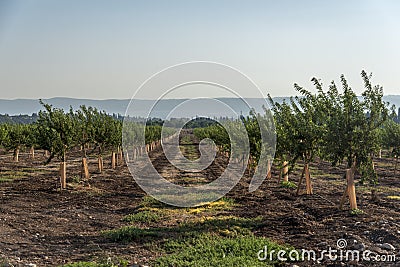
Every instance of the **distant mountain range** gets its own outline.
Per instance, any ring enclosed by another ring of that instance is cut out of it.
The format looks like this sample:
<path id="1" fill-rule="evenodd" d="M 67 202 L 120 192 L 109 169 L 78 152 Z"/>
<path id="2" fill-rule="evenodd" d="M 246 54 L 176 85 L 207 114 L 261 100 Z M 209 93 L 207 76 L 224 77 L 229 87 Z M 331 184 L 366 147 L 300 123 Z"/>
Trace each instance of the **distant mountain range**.
<path id="1" fill-rule="evenodd" d="M 206 110 L 209 115 L 212 109 L 211 115 L 216 117 L 223 116 L 230 116 L 233 112 L 228 112 L 225 105 L 216 103 L 213 104 L 203 99 L 191 100 L 189 105 L 182 105 L 187 99 L 165 99 L 159 101 L 151 116 L 163 118 L 172 110 L 179 105 L 183 108 L 175 113 L 173 117 L 193 117 L 197 115 L 202 116 L 201 111 Z M 68 111 L 71 105 L 73 109 L 78 109 L 80 105 L 92 106 L 105 111 L 111 114 L 119 114 L 124 115 L 130 101 L 129 99 L 124 99 L 120 100 L 116 99 L 101 100 L 83 99 L 56 97 L 58 98 L 43 99 L 44 102 Z M 0 99 L 0 114 L 16 115 L 38 113 L 42 108 L 38 100 L 32 99 L 24 99 L 4 100 Z M 249 107 L 240 98 L 218 98 L 217 100 L 232 108 L 235 113 L 247 115 L 249 111 Z M 148 117 L 148 112 L 154 103 L 152 100 L 135 100 L 135 116 Z M 258 98 L 245 98 L 247 103 L 258 112 L 262 111 L 262 105 L 265 104 L 265 100 Z M 400 95 L 388 95 L 384 97 L 385 101 L 395 105 L 400 108 Z M 275 97 L 274 101 L 281 102 L 289 97 Z"/>

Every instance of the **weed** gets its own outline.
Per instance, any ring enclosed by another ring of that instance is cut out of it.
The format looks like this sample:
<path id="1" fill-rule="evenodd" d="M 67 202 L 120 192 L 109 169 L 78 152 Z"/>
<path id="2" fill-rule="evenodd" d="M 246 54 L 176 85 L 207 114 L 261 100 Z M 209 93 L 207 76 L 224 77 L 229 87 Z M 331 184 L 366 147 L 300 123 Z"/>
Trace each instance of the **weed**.
<path id="1" fill-rule="evenodd" d="M 281 187 L 286 188 L 293 189 L 297 188 L 297 186 L 294 182 L 288 181 L 284 181 L 281 183 Z"/>
<path id="2" fill-rule="evenodd" d="M 81 179 L 80 181 L 80 176 L 78 175 L 74 175 L 76 176 L 73 176 L 71 180 L 72 180 L 72 182 L 77 184 L 80 183 Z"/>
<path id="3" fill-rule="evenodd" d="M 163 215 L 161 211 L 157 211 L 145 210 L 144 211 L 140 211 L 137 213 L 128 215 L 123 218 L 124 221 L 129 222 L 140 222 L 145 223 L 158 222 L 162 219 Z"/>
<path id="4" fill-rule="evenodd" d="M 352 209 L 350 212 L 350 214 L 355 216 L 358 215 L 364 214 L 364 211 L 360 209 L 356 208 L 357 209 Z"/>

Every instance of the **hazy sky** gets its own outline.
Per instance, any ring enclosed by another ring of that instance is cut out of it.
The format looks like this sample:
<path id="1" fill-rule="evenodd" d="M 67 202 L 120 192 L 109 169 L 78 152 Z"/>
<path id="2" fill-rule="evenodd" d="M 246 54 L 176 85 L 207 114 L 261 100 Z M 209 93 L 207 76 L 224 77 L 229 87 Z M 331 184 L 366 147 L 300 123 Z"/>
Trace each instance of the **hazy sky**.
<path id="1" fill-rule="evenodd" d="M 294 95 L 293 82 L 312 89 L 310 79 L 315 76 L 327 84 L 333 79 L 338 80 L 340 74 L 345 74 L 358 94 L 363 86 L 359 74 L 363 68 L 374 75 L 373 81 L 384 86 L 385 94 L 400 94 L 400 1 L 236 1 L 232 0 L 196 1 L 186 0 L 144 1 L 125 1 L 71 0 L 67 1 L 41 0 L 34 1 L 0 0 L 0 98 L 46 98 L 60 96 L 100 99 L 117 98 L 130 98 L 139 85 L 153 74 L 171 65 L 189 61 L 214 61 L 232 66 L 247 74 L 266 93 L 276 96 Z M 190 96 L 190 89 L 184 97 Z"/>

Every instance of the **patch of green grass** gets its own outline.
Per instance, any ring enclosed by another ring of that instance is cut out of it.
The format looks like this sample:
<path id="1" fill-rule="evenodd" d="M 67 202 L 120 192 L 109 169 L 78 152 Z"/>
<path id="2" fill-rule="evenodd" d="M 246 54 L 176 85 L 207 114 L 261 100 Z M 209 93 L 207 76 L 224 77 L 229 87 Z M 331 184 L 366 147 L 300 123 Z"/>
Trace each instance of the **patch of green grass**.
<path id="1" fill-rule="evenodd" d="M 196 214 L 203 213 L 212 214 L 217 212 L 226 211 L 230 210 L 236 205 L 233 199 L 225 197 L 213 202 L 208 202 L 200 204 L 200 206 L 189 208 L 182 208 L 168 205 L 161 202 L 149 196 L 145 196 L 139 206 L 137 213 L 128 215 L 124 217 L 124 221 L 131 222 L 157 222 L 169 215 L 184 214 Z"/>
<path id="2" fill-rule="evenodd" d="M 163 217 L 163 215 L 161 211 L 157 211 L 145 210 L 144 211 L 140 211 L 137 213 L 128 215 L 123 218 L 124 221 L 129 222 L 140 222 L 144 223 L 159 222 Z"/>
<path id="3" fill-rule="evenodd" d="M 293 189 L 297 188 L 297 186 L 294 182 L 288 181 L 284 181 L 281 183 L 281 187 L 286 188 Z"/>
<path id="4" fill-rule="evenodd" d="M 186 208 L 186 211 L 190 213 L 210 212 L 214 212 L 226 210 L 230 210 L 236 205 L 233 199 L 231 198 L 224 197 L 216 201 L 205 203 L 197 207 L 190 208 Z"/>
<path id="5" fill-rule="evenodd" d="M 15 171 L 11 170 L 9 171 L 5 171 L 0 173 L 0 182 L 7 182 L 12 181 L 16 179 L 18 179 L 25 178 L 29 176 L 29 173 L 27 173 L 23 171 Z"/>
<path id="6" fill-rule="evenodd" d="M 196 207 L 190 208 L 182 208 L 168 205 L 157 200 L 150 196 L 144 196 L 139 206 L 138 211 L 151 211 L 155 212 L 160 211 L 164 215 L 168 213 L 186 213 L 195 214 L 203 212 L 207 212 L 211 213 L 226 210 L 230 210 L 236 205 L 233 199 L 231 198 L 224 197 L 216 201 L 212 202 L 207 202 L 203 203 Z"/>
<path id="7" fill-rule="evenodd" d="M 266 247 L 269 251 L 273 250 L 277 251 L 282 249 L 287 251 L 291 248 L 287 246 L 281 246 L 263 237 L 247 236 L 238 236 L 231 238 L 218 236 L 211 234 L 203 234 L 197 237 L 176 241 L 170 241 L 164 244 L 166 255 L 155 260 L 153 266 L 163 267 L 176 266 L 174 267 L 193 266 L 252 266 L 256 267 L 260 266 L 278 266 L 279 263 L 275 256 L 271 262 L 269 258 L 264 261 L 258 260 L 258 252 Z"/>
<path id="8" fill-rule="evenodd" d="M 263 223 L 262 217 L 250 218 L 240 218 L 232 216 L 224 216 L 216 218 L 210 217 L 204 217 L 196 221 L 182 223 L 175 227 L 165 227 L 145 228 L 145 229 L 134 226 L 126 226 L 121 228 L 103 232 L 104 236 L 111 239 L 116 242 L 128 242 L 136 240 L 142 240 L 146 238 L 153 238 L 157 237 L 162 238 L 169 238 L 174 237 L 178 238 L 187 237 L 194 237 L 199 235 L 202 233 L 209 233 L 213 232 L 224 236 L 243 235 L 250 234 L 251 230 L 260 227 Z"/>

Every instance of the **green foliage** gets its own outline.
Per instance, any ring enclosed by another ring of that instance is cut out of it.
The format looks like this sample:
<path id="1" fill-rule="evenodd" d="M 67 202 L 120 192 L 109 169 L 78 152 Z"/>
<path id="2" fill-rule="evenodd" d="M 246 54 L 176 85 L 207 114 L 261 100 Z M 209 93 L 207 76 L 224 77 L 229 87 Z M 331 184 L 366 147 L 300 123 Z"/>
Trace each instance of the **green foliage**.
<path id="1" fill-rule="evenodd" d="M 74 127 L 76 132 L 75 137 L 75 143 L 81 146 L 83 150 L 84 157 L 86 157 L 86 145 L 93 142 L 95 139 L 95 135 L 94 122 L 97 111 L 95 108 L 82 105 L 79 110 L 78 110 L 73 114 L 74 122 Z"/>
<path id="2" fill-rule="evenodd" d="M 62 109 L 54 108 L 52 105 L 46 104 L 40 101 L 44 108 L 44 110 L 39 111 L 39 118 L 36 123 L 37 127 L 38 135 L 37 137 L 39 146 L 43 149 L 48 150 L 51 154 L 48 163 L 55 155 L 62 160 L 65 161 L 66 152 L 74 145 L 75 135 L 76 134 L 74 121 L 73 114 L 69 113 L 65 113 Z"/>
<path id="3" fill-rule="evenodd" d="M 33 127 L 29 125 L 17 124 L 5 124 L 3 130 L 3 146 L 8 150 L 12 150 L 19 149 L 26 145 L 29 141 L 30 137 L 30 128 Z"/>
<path id="4" fill-rule="evenodd" d="M 162 127 L 163 126 L 153 125 L 149 125 L 151 126 L 146 126 L 145 131 L 145 140 L 146 144 L 149 144 L 153 142 L 161 139 Z"/>
<path id="5" fill-rule="evenodd" d="M 257 114 L 253 111 L 251 111 L 249 115 L 249 116 L 246 117 L 242 116 L 242 120 L 245 126 L 248 136 L 250 148 L 250 154 L 257 163 L 259 159 L 261 154 L 262 139 L 259 122 L 260 121 L 259 114 Z"/>
<path id="6" fill-rule="evenodd" d="M 27 131 L 28 131 L 25 142 L 25 146 L 28 147 L 37 147 L 38 145 L 38 129 L 37 124 L 28 124 L 27 127 L 28 127 Z"/>
<path id="7" fill-rule="evenodd" d="M 276 154 L 283 168 L 283 161 L 289 161 L 289 172 L 292 171 L 298 159 L 302 159 L 304 163 L 309 163 L 319 151 L 319 147 L 324 129 L 324 114 L 321 110 L 318 96 L 311 94 L 296 84 L 295 87 L 304 97 L 290 98 L 290 105 L 284 101 L 282 104 L 273 101 L 272 97 L 268 95 L 274 114 L 276 131 L 277 133 L 277 150 Z"/>
<path id="8" fill-rule="evenodd" d="M 360 100 L 356 95 L 343 75 L 341 76 L 342 94 L 333 81 L 326 92 L 322 88 L 322 84 L 316 78 L 312 79 L 317 91 L 316 95 L 295 84 L 296 90 L 301 93 L 302 97 L 290 98 L 290 105 L 285 102 L 281 104 L 273 102 L 269 96 L 273 109 L 278 138 L 277 145 L 277 156 L 283 161 L 289 161 L 292 168 L 300 157 L 306 162 L 310 162 L 317 153 L 322 157 L 330 161 L 335 165 L 346 159 L 348 168 L 355 166 L 361 174 L 363 179 L 375 183 L 378 178 L 373 168 L 371 154 L 379 149 L 379 132 L 388 115 L 387 105 L 383 101 L 383 89 L 379 86 L 371 86 L 370 77 L 363 70 L 361 74 L 365 89 Z"/>
<path id="9" fill-rule="evenodd" d="M 127 119 L 124 120 L 123 134 L 123 138 L 124 146 L 128 148 L 129 146 L 129 148 L 133 146 L 139 146 L 144 144 L 144 125 L 140 123 L 136 122 L 130 121 Z"/>
<path id="10" fill-rule="evenodd" d="M 322 88 L 321 82 L 314 77 L 312 80 L 317 90 L 316 95 L 295 84 L 296 90 L 301 93 L 302 97 L 290 98 L 290 105 L 285 102 L 281 104 L 273 102 L 270 96 L 270 101 L 273 107 L 277 136 L 277 156 L 283 161 L 289 161 L 292 169 L 297 160 L 301 158 L 307 163 L 311 161 L 316 154 L 330 161 L 335 165 L 347 160 L 347 168 L 354 167 L 362 174 L 362 180 L 376 183 L 377 177 L 372 165 L 372 154 L 379 149 L 380 129 L 388 117 L 387 104 L 383 102 L 383 89 L 379 86 L 371 86 L 370 77 L 363 70 L 361 74 L 365 89 L 360 99 L 358 98 L 342 74 L 341 78 L 342 94 L 333 81 L 326 92 Z"/>
<path id="11" fill-rule="evenodd" d="M 219 123 L 214 124 L 216 125 L 209 126 L 205 128 L 195 128 L 193 132 L 197 138 L 201 139 L 200 140 L 208 138 L 213 140 L 216 145 L 220 147 L 222 151 L 226 152 L 230 151 L 230 140 L 229 135 L 225 128 Z"/>
<path id="12" fill-rule="evenodd" d="M 210 126 L 216 125 L 218 123 L 214 120 L 209 118 L 199 117 L 198 117 L 196 118 L 191 120 L 184 125 L 184 128 L 187 129 L 200 128 L 204 128 Z"/>
<path id="13" fill-rule="evenodd" d="M 93 131 L 93 140 L 95 144 L 99 150 L 99 155 L 103 152 L 106 147 L 110 147 L 115 148 L 121 146 L 122 140 L 122 124 L 120 121 L 115 119 L 111 116 L 105 112 L 100 112 L 95 109 L 93 109 L 92 127 Z"/>
<path id="14" fill-rule="evenodd" d="M 372 161 L 371 154 L 379 149 L 379 129 L 387 119 L 388 111 L 386 105 L 383 101 L 383 89 L 379 86 L 372 86 L 370 82 L 370 77 L 363 71 L 361 75 L 364 81 L 365 90 L 362 94 L 362 98 L 360 100 L 347 83 L 343 75 L 341 77 L 341 81 L 343 89 L 343 93 L 339 94 L 336 85 L 332 82 L 328 92 L 324 94 L 326 99 L 325 104 L 329 112 L 327 117 L 326 115 L 327 127 L 323 145 L 326 158 L 330 160 L 334 165 L 346 159 L 348 168 L 354 166 L 362 173 L 362 180 L 377 183 L 376 174 L 372 167 Z"/>
<path id="15" fill-rule="evenodd" d="M 393 150 L 391 152 L 393 157 L 395 157 L 399 158 L 400 156 L 400 124 L 397 123 L 392 120 L 388 120 L 385 124 L 383 128 L 381 138 L 382 136 L 382 143 L 385 147 L 390 148 Z"/>
<path id="16" fill-rule="evenodd" d="M 6 124 L 0 124 L 0 146 L 4 146 L 7 139 L 8 134 L 8 130 L 6 126 Z"/>

